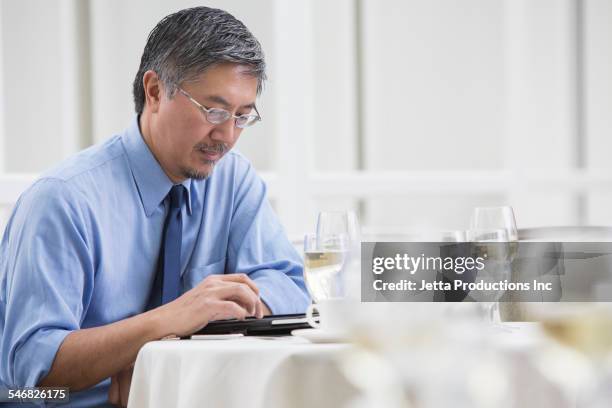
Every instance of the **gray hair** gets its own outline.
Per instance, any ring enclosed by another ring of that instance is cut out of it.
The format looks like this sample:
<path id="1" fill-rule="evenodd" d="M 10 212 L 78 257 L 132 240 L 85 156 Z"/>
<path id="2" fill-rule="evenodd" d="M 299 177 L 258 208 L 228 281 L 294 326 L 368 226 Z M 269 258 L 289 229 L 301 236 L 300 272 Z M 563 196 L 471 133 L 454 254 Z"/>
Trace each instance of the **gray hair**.
<path id="1" fill-rule="evenodd" d="M 250 68 L 245 72 L 258 78 L 257 94 L 260 94 L 266 77 L 264 55 L 259 42 L 241 21 L 225 11 L 206 7 L 196 7 L 179 11 L 163 18 L 149 34 L 141 59 L 141 63 L 133 84 L 133 94 L 136 113 L 141 114 L 144 108 L 145 98 L 143 79 L 144 73 L 149 70 L 156 72 L 170 98 L 174 95 L 178 87 L 182 82 L 194 79 L 212 65 L 225 62 L 237 63 Z"/>

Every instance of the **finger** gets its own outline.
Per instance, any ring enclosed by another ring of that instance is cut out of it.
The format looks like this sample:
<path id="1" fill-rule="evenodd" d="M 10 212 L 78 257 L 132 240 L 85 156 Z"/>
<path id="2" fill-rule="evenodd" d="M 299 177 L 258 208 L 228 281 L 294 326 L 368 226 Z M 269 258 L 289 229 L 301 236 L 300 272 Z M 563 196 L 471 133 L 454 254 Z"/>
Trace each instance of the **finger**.
<path id="1" fill-rule="evenodd" d="M 249 316 L 260 317 L 260 310 L 265 313 L 265 309 L 261 305 L 261 300 L 257 294 L 254 299 L 251 295 L 251 291 L 250 286 L 247 290 L 246 295 L 253 299 L 255 303 L 252 309 L 248 305 L 242 304 L 241 300 L 238 298 L 230 296 L 227 300 L 231 300 L 241 304 L 242 306 L 246 308 Z M 236 288 L 236 285 L 245 285 L 240 283 L 237 283 L 231 280 L 225 280 L 217 282 L 217 287 L 227 287 Z"/>
<path id="2" fill-rule="evenodd" d="M 229 274 L 217 275 L 219 280 L 227 281 L 244 284 L 248 285 L 255 294 L 259 295 L 259 290 L 257 286 L 253 280 L 249 278 L 246 274 L 240 273 L 236 273 L 234 274 Z"/>
<path id="3" fill-rule="evenodd" d="M 257 303 L 256 312 L 255 316 L 259 319 L 263 318 L 264 314 L 264 311 L 263 304 L 260 299 Z"/>
<path id="4" fill-rule="evenodd" d="M 114 375 L 111 378 L 111 384 L 109 390 L 108 397 L 109 403 L 114 405 L 118 405 L 120 401 L 118 385 L 117 379 Z"/>
<path id="5" fill-rule="evenodd" d="M 131 382 L 133 371 L 130 367 L 120 373 L 120 394 L 121 404 L 124 408 L 128 406 L 128 401 Z"/>
<path id="6" fill-rule="evenodd" d="M 259 300 L 258 296 L 253 293 L 246 285 L 239 283 L 228 283 L 228 284 L 211 289 L 211 293 L 219 300 L 231 300 L 241 305 L 246 310 L 249 315 L 254 315 L 256 312 L 256 306 Z"/>
<path id="7" fill-rule="evenodd" d="M 233 318 L 243 320 L 249 313 L 240 305 L 232 301 L 223 300 L 215 303 L 212 309 L 214 310 L 210 320 L 232 319 Z"/>

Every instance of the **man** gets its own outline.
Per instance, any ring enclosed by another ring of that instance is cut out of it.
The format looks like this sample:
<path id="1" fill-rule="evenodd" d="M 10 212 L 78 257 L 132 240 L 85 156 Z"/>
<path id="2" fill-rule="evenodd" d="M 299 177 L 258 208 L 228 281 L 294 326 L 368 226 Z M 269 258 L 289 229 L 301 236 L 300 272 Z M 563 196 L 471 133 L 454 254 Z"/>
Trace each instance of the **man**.
<path id="1" fill-rule="evenodd" d="M 137 115 L 124 133 L 82 152 L 44 175 L 20 197 L 6 228 L 0 248 L 0 348 L 2 363 L 0 379 L 7 387 L 42 386 L 63 386 L 71 388 L 71 403 L 78 407 L 109 403 L 126 405 L 132 366 L 143 344 L 172 335 L 188 335 L 216 319 L 304 312 L 310 300 L 305 289 L 300 258 L 287 239 L 266 199 L 266 188 L 244 157 L 231 150 L 244 128 L 261 120 L 255 104 L 265 78 L 265 64 L 260 44 L 242 23 L 222 10 L 200 7 L 180 11 L 164 18 L 149 35 L 133 88 Z"/>

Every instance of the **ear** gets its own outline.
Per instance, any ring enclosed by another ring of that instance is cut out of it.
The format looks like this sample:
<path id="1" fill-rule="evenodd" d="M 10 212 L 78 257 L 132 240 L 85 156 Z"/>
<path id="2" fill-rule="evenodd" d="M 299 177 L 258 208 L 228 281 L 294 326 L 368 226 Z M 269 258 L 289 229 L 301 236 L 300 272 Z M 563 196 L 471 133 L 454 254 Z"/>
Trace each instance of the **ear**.
<path id="1" fill-rule="evenodd" d="M 149 70 L 144 73 L 143 78 L 143 85 L 145 97 L 145 105 L 152 113 L 156 113 L 158 111 L 163 90 L 162 89 L 162 84 L 157 74 L 153 70 Z"/>

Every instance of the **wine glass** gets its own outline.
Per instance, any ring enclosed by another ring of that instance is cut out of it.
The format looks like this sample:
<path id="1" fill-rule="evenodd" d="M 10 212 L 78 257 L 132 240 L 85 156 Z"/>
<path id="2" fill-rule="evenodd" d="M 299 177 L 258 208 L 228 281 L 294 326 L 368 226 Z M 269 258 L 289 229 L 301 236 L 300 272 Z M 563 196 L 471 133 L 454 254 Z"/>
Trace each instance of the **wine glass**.
<path id="1" fill-rule="evenodd" d="M 351 247 L 360 244 L 360 229 L 358 219 L 354 211 L 323 211 L 318 214 L 316 232 L 318 236 L 325 237 L 332 237 L 341 234 L 347 236 Z"/>
<path id="2" fill-rule="evenodd" d="M 484 266 L 481 270 L 477 272 L 476 280 L 491 285 L 509 280 L 511 276 L 511 256 L 510 244 L 507 230 L 503 229 L 471 229 L 466 232 L 466 236 L 468 241 L 472 242 L 472 247 L 473 257 L 482 259 Z M 501 323 L 498 300 L 502 297 L 505 291 L 501 289 L 487 289 L 486 287 L 482 290 L 474 290 L 469 293 L 470 297 L 478 301 L 483 303 L 488 319 L 495 324 Z"/>
<path id="3" fill-rule="evenodd" d="M 344 234 L 327 235 L 307 234 L 304 240 L 304 277 L 306 285 L 311 296 L 316 303 L 325 299 L 342 298 L 345 294 L 345 286 L 342 271 L 346 261 L 348 246 L 348 237 Z"/>
<path id="4" fill-rule="evenodd" d="M 470 230 L 475 231 L 492 231 L 500 229 L 506 230 L 507 234 L 507 242 L 509 242 L 509 268 L 511 276 L 508 278 L 513 279 L 511 265 L 518 251 L 518 231 L 515 216 L 512 207 L 508 206 L 495 206 L 493 207 L 476 207 L 473 212 L 470 222 Z M 503 311 L 505 316 L 507 314 L 511 311 L 509 310 L 517 304 L 504 304 Z M 497 310 L 496 314 L 500 315 L 500 306 L 498 302 L 493 308 Z M 513 297 L 510 297 L 507 301 Z"/>
<path id="5" fill-rule="evenodd" d="M 318 214 L 316 230 L 319 240 L 338 239 L 333 237 L 343 236 L 346 237 L 347 243 L 346 255 L 340 276 L 343 281 L 344 297 L 355 300 L 360 298 L 361 288 L 361 269 L 360 265 L 361 255 L 361 239 L 359 222 L 357 216 L 354 211 L 323 211 Z"/>
<path id="6" fill-rule="evenodd" d="M 508 206 L 501 206 L 499 207 L 476 207 L 473 212 L 470 222 L 470 230 L 490 230 L 503 229 L 507 230 L 509 242 L 518 242 L 518 232 L 514 213 L 512 207 Z"/>

